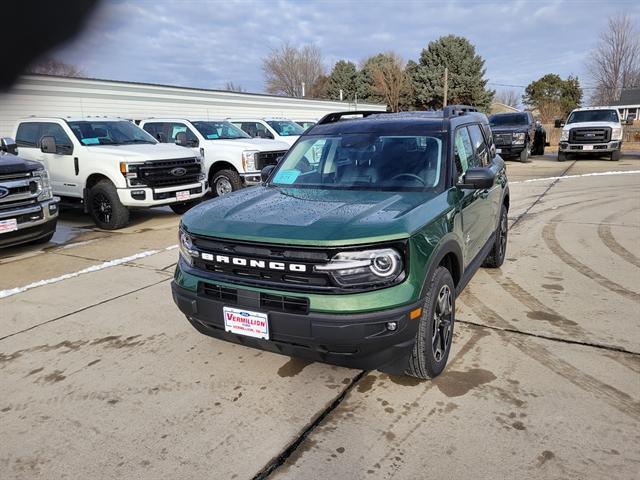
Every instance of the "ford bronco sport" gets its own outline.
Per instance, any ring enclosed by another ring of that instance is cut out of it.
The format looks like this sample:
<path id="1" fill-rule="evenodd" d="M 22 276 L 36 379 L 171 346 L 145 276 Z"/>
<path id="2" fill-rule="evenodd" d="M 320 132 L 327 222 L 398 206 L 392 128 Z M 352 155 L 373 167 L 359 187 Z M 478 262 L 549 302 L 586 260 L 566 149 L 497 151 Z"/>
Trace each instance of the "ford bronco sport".
<path id="1" fill-rule="evenodd" d="M 481 265 L 499 268 L 505 257 L 509 195 L 504 161 L 496 154 L 487 118 L 471 107 L 450 106 L 439 112 L 382 113 L 378 112 L 341 112 L 327 115 L 305 133 L 280 162 L 263 170 L 263 184 L 199 204 L 183 216 L 179 232 L 180 256 L 172 285 L 174 301 L 196 329 L 213 337 L 274 352 L 358 368 L 382 368 L 391 372 L 403 371 L 420 378 L 433 377 L 443 372 L 451 347 L 456 297 Z"/>

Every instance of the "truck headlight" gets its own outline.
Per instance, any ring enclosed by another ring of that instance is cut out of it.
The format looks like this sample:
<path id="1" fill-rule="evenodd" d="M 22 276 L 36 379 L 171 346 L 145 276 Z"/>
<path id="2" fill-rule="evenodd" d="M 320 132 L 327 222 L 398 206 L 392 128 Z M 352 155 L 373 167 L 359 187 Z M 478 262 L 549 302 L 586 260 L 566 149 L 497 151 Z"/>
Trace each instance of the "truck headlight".
<path id="1" fill-rule="evenodd" d="M 189 265 L 193 265 L 194 258 L 199 258 L 199 253 L 194 247 L 192 239 L 190 235 L 181 227 L 179 230 L 179 250 L 182 257 Z"/>
<path id="2" fill-rule="evenodd" d="M 560 141 L 568 141 L 569 137 L 569 130 L 562 130 L 560 137 Z"/>
<path id="3" fill-rule="evenodd" d="M 329 273 L 338 285 L 346 287 L 354 286 L 377 285 L 393 283 L 402 280 L 404 271 L 402 256 L 398 251 L 392 248 L 379 249 L 350 252 L 341 252 L 335 255 L 327 264 L 314 266 L 315 271 Z"/>
<path id="4" fill-rule="evenodd" d="M 38 201 L 50 200 L 53 196 L 50 180 L 47 170 L 43 169 L 40 169 L 33 172 L 33 176 L 35 179 L 41 194 L 38 195 Z"/>
<path id="5" fill-rule="evenodd" d="M 622 128 L 620 127 L 614 127 L 612 130 L 612 134 L 611 139 L 614 140 L 622 140 Z"/>
<path id="6" fill-rule="evenodd" d="M 258 151 L 252 150 L 246 150 L 242 152 L 242 162 L 245 172 L 251 172 L 256 171 L 255 157 Z"/>
<path id="7" fill-rule="evenodd" d="M 525 143 L 526 133 L 522 132 L 517 132 L 519 133 L 514 133 L 512 137 L 514 145 L 515 144 L 523 144 Z"/>

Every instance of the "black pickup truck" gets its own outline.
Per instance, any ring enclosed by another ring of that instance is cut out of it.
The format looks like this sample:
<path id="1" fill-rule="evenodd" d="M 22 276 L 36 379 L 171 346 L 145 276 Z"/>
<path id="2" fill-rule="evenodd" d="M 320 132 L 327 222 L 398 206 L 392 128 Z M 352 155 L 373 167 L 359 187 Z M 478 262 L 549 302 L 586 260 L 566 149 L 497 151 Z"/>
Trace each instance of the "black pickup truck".
<path id="1" fill-rule="evenodd" d="M 13 246 L 26 243 L 44 243 L 51 239 L 55 231 L 57 223 L 59 198 L 53 196 L 47 172 L 41 163 L 34 161 L 26 160 L 15 155 L 16 149 L 15 142 L 8 138 L 1 138 L 0 143 L 0 248 Z"/>
<path id="2" fill-rule="evenodd" d="M 546 144 L 546 132 L 540 123 L 534 120 L 533 115 L 529 112 L 515 112 L 511 113 L 501 113 L 490 116 L 489 120 L 495 144 L 498 151 L 503 158 L 517 158 L 522 162 L 530 162 L 529 157 L 535 155 L 544 155 L 544 148 Z"/>

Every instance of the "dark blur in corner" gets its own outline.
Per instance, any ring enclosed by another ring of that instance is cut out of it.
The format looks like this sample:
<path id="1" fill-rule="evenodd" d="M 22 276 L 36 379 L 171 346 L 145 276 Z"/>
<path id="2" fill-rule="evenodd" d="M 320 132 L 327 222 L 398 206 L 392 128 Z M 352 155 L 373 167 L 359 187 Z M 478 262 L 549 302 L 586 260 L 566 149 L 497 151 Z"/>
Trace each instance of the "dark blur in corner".
<path id="1" fill-rule="evenodd" d="M 0 90 L 7 90 L 24 70 L 37 59 L 49 51 L 74 38 L 86 24 L 89 18 L 97 9 L 100 0 L 67 0 L 63 2 L 49 1 L 18 0 L 3 3 L 3 43 L 4 47 L 2 51 L 3 66 L 0 70 Z"/>

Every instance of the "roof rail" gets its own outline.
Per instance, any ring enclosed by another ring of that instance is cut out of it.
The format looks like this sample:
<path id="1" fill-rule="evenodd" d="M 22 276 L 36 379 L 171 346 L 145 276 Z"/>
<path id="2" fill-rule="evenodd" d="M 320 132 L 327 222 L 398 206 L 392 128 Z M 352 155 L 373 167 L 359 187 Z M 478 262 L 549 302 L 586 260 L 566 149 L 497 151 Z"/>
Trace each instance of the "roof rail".
<path id="1" fill-rule="evenodd" d="M 478 112 L 477 108 L 473 106 L 465 105 L 449 105 L 443 108 L 443 115 L 446 119 L 455 116 L 459 116 L 463 115 L 467 113 L 471 113 Z"/>
<path id="2" fill-rule="evenodd" d="M 327 124 L 332 123 L 339 121 L 342 117 L 352 115 L 362 115 L 363 119 L 370 115 L 377 114 L 389 113 L 385 111 L 377 111 L 365 110 L 361 111 L 355 110 L 357 111 L 350 111 L 334 112 L 326 115 L 320 119 L 317 123 L 317 125 Z"/>

